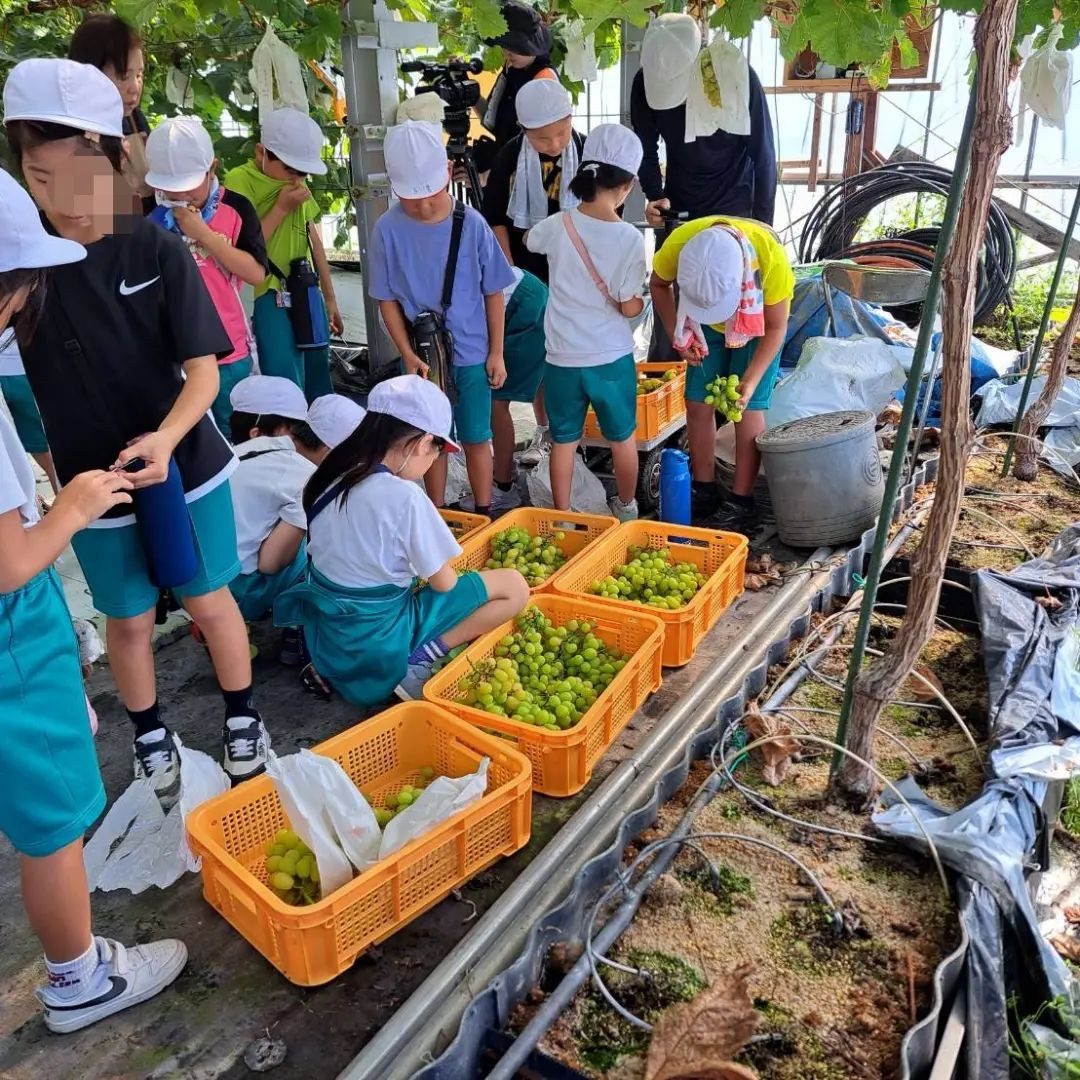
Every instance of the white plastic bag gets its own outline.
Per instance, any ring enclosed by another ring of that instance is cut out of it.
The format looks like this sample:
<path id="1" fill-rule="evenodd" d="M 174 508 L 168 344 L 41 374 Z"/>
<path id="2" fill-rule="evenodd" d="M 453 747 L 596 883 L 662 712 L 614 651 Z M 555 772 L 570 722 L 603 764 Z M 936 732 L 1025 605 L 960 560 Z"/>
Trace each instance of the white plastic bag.
<path id="1" fill-rule="evenodd" d="M 228 778 L 218 764 L 206 754 L 183 747 L 179 737 L 174 735 L 179 750 L 181 766 L 181 797 L 167 814 L 163 811 L 150 781 L 142 778 L 133 782 L 115 802 L 85 848 L 84 859 L 90 890 L 110 891 L 125 888 L 136 894 L 152 886 L 165 889 L 187 871 L 197 871 L 202 863 L 188 848 L 184 825 L 187 815 L 203 802 L 229 790 Z"/>
<path id="2" fill-rule="evenodd" d="M 608 515 L 610 511 L 607 504 L 607 496 L 602 482 L 588 469 L 580 455 L 575 455 L 570 502 L 570 510 L 575 512 Z M 526 480 L 530 502 L 535 508 L 554 508 L 551 488 L 549 459 L 545 456 L 537 466 L 528 473 Z"/>
<path id="3" fill-rule="evenodd" d="M 766 418 L 766 427 L 771 428 L 792 420 L 840 410 L 869 410 L 876 416 L 905 382 L 905 373 L 889 345 L 877 339 L 859 336 L 846 339 L 816 337 L 807 339 L 795 370 L 777 384 Z"/>
<path id="4" fill-rule="evenodd" d="M 1080 626 L 1073 624 L 1066 633 L 1057 650 L 1054 667 L 1051 694 L 1051 707 L 1055 716 L 1064 721 L 1075 724 L 1080 716 Z M 1067 740 L 1067 745 L 1075 740 Z"/>
<path id="5" fill-rule="evenodd" d="M 439 777 L 431 782 L 411 805 L 400 811 L 385 827 L 378 854 L 380 859 L 385 858 L 455 814 L 478 801 L 486 791 L 489 759 L 485 756 L 475 772 L 459 778 Z"/>
<path id="6" fill-rule="evenodd" d="M 322 767 L 322 779 L 326 814 L 337 839 L 349 860 L 358 872 L 365 870 L 379 858 L 381 831 L 373 809 L 339 764 L 331 758 L 320 758 L 320 762 L 328 762 L 331 768 Z M 301 750 L 301 754 L 310 754 L 308 750 Z"/>
<path id="7" fill-rule="evenodd" d="M 595 34 L 584 35 L 584 22 L 580 20 L 568 20 L 564 29 L 564 40 L 566 53 L 563 65 L 563 71 L 567 78 L 576 82 L 590 82 L 598 79 L 598 68 L 595 50 Z"/>
<path id="8" fill-rule="evenodd" d="M 406 98 L 398 105 L 395 121 L 398 125 L 409 120 L 432 123 L 442 125 L 445 113 L 445 103 L 437 93 L 422 93 Z"/>
<path id="9" fill-rule="evenodd" d="M 749 108 L 750 90 L 749 65 L 741 49 L 732 42 L 718 35 L 708 46 L 720 91 L 722 102 L 720 109 L 719 126 L 722 131 L 737 135 L 749 135 L 751 131 L 751 121 Z"/>
<path id="10" fill-rule="evenodd" d="M 194 106 L 194 92 L 191 77 L 173 64 L 167 72 L 165 90 L 167 100 L 181 110 L 191 110 Z"/>
<path id="11" fill-rule="evenodd" d="M 1058 22 L 1051 25 L 1046 43 L 1030 55 L 1023 65 L 1020 76 L 1020 104 L 1029 108 L 1043 121 L 1051 127 L 1063 129 L 1071 97 L 1072 75 L 1072 57 L 1070 52 L 1058 48 L 1063 32 L 1062 24 Z"/>
<path id="12" fill-rule="evenodd" d="M 279 757 L 271 752 L 266 771 L 273 780 L 283 807 L 293 829 L 315 856 L 323 895 L 329 895 L 352 879 L 352 870 L 349 860 L 338 843 L 326 808 L 325 787 L 330 770 L 327 765 L 340 769 L 335 761 L 303 750 L 296 754 Z"/>
<path id="13" fill-rule="evenodd" d="M 469 482 L 464 452 L 447 455 L 447 477 L 445 489 L 444 501 L 447 505 L 459 502 L 467 496 L 471 496 L 471 487 Z"/>
<path id="14" fill-rule="evenodd" d="M 985 384 L 979 391 L 982 402 L 976 421 L 978 427 L 1010 423 L 1015 419 L 1023 389 L 1023 380 L 1003 381 L 998 378 Z M 1080 380 L 1066 377 L 1043 423 L 1043 427 L 1069 427 L 1074 425 L 1080 408 Z M 1037 375 L 1033 378 L 1028 403 L 1028 409 L 1039 398 L 1046 381 L 1045 375 Z"/>
<path id="15" fill-rule="evenodd" d="M 253 53 L 249 79 L 258 101 L 260 127 L 265 124 L 270 114 L 277 108 L 288 107 L 308 114 L 308 99 L 300 61 L 296 53 L 278 38 L 272 27 L 268 24 L 265 34 Z"/>

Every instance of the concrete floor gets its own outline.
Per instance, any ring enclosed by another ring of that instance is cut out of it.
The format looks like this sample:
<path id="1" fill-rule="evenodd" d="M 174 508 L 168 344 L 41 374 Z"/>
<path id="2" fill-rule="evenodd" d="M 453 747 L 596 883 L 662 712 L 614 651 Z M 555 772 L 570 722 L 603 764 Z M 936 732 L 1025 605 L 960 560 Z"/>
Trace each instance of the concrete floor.
<path id="1" fill-rule="evenodd" d="M 710 634 L 689 666 L 669 673 L 662 690 L 649 700 L 601 762 L 589 787 L 573 800 L 535 796 L 533 838 L 528 848 L 497 865 L 461 889 L 462 900 L 448 898 L 366 956 L 330 985 L 308 991 L 289 984 L 203 901 L 198 875 L 188 875 L 165 891 L 152 890 L 134 897 L 126 892 L 94 895 L 95 932 L 131 942 L 162 936 L 180 936 L 188 945 L 191 960 L 174 988 L 153 1000 L 74 1036 L 52 1036 L 43 1028 L 33 990 L 44 974 L 38 950 L 19 903 L 16 858 L 11 848 L 0 838 L 0 1010 L 0 1075 L 7 1080 L 113 1080 L 148 1077 L 199 1080 L 248 1076 L 244 1050 L 267 1033 L 286 1042 L 288 1056 L 273 1074 L 279 1080 L 335 1076 L 471 926 L 472 904 L 483 912 L 615 764 L 629 756 L 650 725 L 727 650 L 738 647 L 770 594 L 763 591 L 743 595 Z M 254 638 L 262 649 L 255 663 L 258 700 L 280 755 L 297 751 L 357 722 L 359 716 L 339 700 L 320 703 L 299 689 L 294 673 L 273 663 L 270 630 L 258 627 Z M 187 634 L 163 638 L 158 657 L 159 690 L 170 721 L 189 746 L 217 755 L 222 705 L 207 657 Z M 110 800 L 115 799 L 131 779 L 130 729 L 105 668 L 97 669 L 88 688 L 101 722 L 98 750 Z"/>

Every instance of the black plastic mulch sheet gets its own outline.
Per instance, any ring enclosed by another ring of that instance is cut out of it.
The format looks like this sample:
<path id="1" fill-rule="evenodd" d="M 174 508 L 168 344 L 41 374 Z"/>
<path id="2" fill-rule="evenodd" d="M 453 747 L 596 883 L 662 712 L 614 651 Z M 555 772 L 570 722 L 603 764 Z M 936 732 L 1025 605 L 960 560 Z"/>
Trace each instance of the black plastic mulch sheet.
<path id="1" fill-rule="evenodd" d="M 941 860 L 957 874 L 958 912 L 969 942 L 961 978 L 966 984 L 966 1029 L 961 1068 L 968 1080 L 1006 1080 L 1009 1076 L 1009 1001 L 1015 997 L 1019 1016 L 1033 1015 L 1044 1003 L 1060 998 L 1077 1006 L 1078 993 L 1068 967 L 1040 935 L 1028 877 L 1048 861 L 1048 838 L 1043 809 L 1049 782 L 1032 775 L 988 778 L 979 797 L 957 812 L 946 811 L 925 796 L 910 776 L 898 785 L 932 839 Z M 991 746 L 996 751 L 1039 746 L 1080 734 L 1080 708 L 1071 716 L 1055 716 L 1050 706 L 1055 654 L 1066 632 L 1076 623 L 1080 598 L 1080 526 L 1078 522 L 1062 532 L 1045 558 L 1031 560 L 1007 575 L 983 569 L 971 577 L 980 621 L 984 662 L 989 681 Z M 907 808 L 888 791 L 872 821 L 883 834 L 927 852 L 926 840 Z M 905 1076 L 927 1077 L 933 1064 L 931 1044 L 906 1045 Z M 1053 595 L 1062 605 L 1052 613 L 1034 599 Z M 1080 1046 L 1058 1038 L 1055 1051 L 1080 1054 Z M 1044 1045 L 1055 1036 L 1040 1031 Z"/>

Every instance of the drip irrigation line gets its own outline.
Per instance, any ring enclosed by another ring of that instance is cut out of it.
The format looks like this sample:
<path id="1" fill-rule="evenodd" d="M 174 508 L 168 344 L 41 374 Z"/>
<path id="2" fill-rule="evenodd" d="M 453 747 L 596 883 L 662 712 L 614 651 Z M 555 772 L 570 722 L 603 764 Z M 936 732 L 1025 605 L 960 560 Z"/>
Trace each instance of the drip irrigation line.
<path id="1" fill-rule="evenodd" d="M 796 712 L 808 712 L 836 717 L 838 716 L 838 710 L 805 707 L 796 705 L 773 709 L 768 711 L 782 717 L 792 723 L 796 724 L 808 733 L 813 733 L 807 724 L 792 714 Z M 912 759 L 918 769 L 925 770 L 927 766 L 908 744 L 898 736 L 879 727 L 875 734 L 893 743 Z"/>

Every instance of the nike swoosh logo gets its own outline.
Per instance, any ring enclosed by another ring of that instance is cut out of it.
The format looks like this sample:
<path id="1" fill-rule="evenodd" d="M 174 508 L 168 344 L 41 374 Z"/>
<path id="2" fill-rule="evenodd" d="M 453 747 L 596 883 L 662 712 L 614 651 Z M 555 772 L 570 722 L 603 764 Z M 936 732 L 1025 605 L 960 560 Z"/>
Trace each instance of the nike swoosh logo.
<path id="1" fill-rule="evenodd" d="M 127 285 L 126 280 L 122 280 L 119 287 L 119 292 L 121 296 L 129 296 L 139 292 L 160 280 L 160 275 L 151 280 L 131 286 Z"/>
<path id="2" fill-rule="evenodd" d="M 50 1004 L 46 1006 L 49 1012 L 71 1011 L 85 1009 L 101 1005 L 114 999 L 126 991 L 128 984 L 126 979 L 116 975 L 110 976 L 111 988 L 102 995 L 90 1001 L 82 1001 L 69 1005 Z"/>

